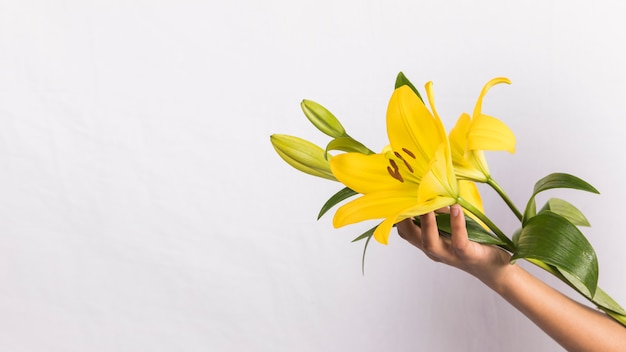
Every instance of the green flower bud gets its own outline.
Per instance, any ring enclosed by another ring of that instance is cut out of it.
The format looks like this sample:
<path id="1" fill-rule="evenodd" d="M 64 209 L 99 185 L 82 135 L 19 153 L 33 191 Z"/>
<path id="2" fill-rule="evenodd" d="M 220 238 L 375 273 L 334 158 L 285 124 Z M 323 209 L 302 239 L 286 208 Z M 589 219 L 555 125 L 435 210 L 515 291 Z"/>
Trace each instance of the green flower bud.
<path id="1" fill-rule="evenodd" d="M 330 154 L 327 161 L 325 157 L 325 151 L 320 147 L 306 140 L 293 136 L 278 134 L 274 134 L 270 136 L 271 143 L 278 154 L 283 160 L 296 169 L 302 172 L 315 176 L 331 180 L 336 181 L 330 169 Z"/>
<path id="2" fill-rule="evenodd" d="M 336 117 L 329 111 L 321 105 L 315 102 L 308 100 L 303 100 L 301 103 L 301 107 L 304 113 L 311 123 L 320 131 L 329 136 L 334 138 L 347 136 L 346 131 Z"/>

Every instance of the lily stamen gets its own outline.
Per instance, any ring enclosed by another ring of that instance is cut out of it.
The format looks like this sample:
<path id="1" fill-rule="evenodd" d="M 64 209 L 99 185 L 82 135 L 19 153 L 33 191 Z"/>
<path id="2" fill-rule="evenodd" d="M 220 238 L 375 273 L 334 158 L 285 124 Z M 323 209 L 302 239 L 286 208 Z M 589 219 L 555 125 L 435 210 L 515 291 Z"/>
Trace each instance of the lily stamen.
<path id="1" fill-rule="evenodd" d="M 388 166 L 387 169 L 388 173 L 395 179 L 403 183 L 405 181 L 404 180 L 399 171 L 398 165 L 396 164 L 394 160 L 389 159 L 389 161 L 391 165 L 391 167 Z M 393 166 L 393 171 L 392 169 Z"/>
<path id="2" fill-rule="evenodd" d="M 402 152 L 403 151 L 412 158 L 415 159 L 416 159 L 416 157 L 414 153 L 413 153 L 409 150 L 405 148 L 402 148 Z"/>
<path id="3" fill-rule="evenodd" d="M 394 152 L 395 156 L 399 158 L 399 159 L 403 161 L 408 170 L 412 173 L 414 173 L 414 171 L 412 167 L 410 165 L 398 152 Z"/>

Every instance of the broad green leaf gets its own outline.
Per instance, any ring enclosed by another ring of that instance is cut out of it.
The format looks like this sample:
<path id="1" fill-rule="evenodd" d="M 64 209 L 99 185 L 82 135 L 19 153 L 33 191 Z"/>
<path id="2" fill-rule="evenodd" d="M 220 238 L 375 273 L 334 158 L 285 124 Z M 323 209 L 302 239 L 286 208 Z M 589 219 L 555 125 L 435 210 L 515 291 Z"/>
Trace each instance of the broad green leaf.
<path id="1" fill-rule="evenodd" d="M 625 317 L 626 317 L 626 310 L 622 307 L 614 300 L 604 291 L 599 287 L 598 287 L 592 301 L 598 306 L 609 310 Z"/>
<path id="2" fill-rule="evenodd" d="M 330 137 L 340 137 L 347 136 L 345 129 L 338 120 L 331 112 L 321 105 L 311 100 L 303 100 L 301 103 L 302 110 L 311 123 L 319 130 Z"/>
<path id="3" fill-rule="evenodd" d="M 544 211 L 529 219 L 522 229 L 517 242 L 517 249 L 511 259 L 536 259 L 556 267 L 561 271 L 566 272 L 581 282 L 593 297 L 596 291 L 598 278 L 598 264 L 596 255 L 591 245 L 577 227 L 562 216 L 548 211 Z"/>
<path id="4" fill-rule="evenodd" d="M 575 289 L 584 296 L 599 307 L 601 307 L 607 310 L 610 310 L 618 314 L 626 315 L 626 311 L 614 300 L 600 288 L 598 287 L 594 295 L 593 296 L 587 291 L 582 282 L 568 273 L 562 270 L 557 268 L 562 275 L 571 285 Z"/>
<path id="5" fill-rule="evenodd" d="M 557 267 L 552 266 L 553 269 L 557 271 L 562 276 L 561 280 L 568 284 L 582 295 L 588 299 L 592 301 L 592 295 L 586 287 L 583 282 L 574 276 L 570 274 L 566 271 L 562 270 Z M 596 294 L 598 292 L 596 288 Z"/>
<path id="6" fill-rule="evenodd" d="M 541 261 L 541 260 L 530 258 L 526 258 L 527 261 L 534 264 L 550 273 L 554 275 L 566 283 L 569 284 L 569 283 L 556 268 Z"/>
<path id="7" fill-rule="evenodd" d="M 329 151 L 334 150 L 339 150 L 347 152 L 355 152 L 363 154 L 374 154 L 374 152 L 369 149 L 361 143 L 357 141 L 350 137 L 339 137 L 330 141 L 327 146 L 325 152 L 325 157 L 327 157 Z"/>
<path id="8" fill-rule="evenodd" d="M 539 212 L 548 210 L 558 214 L 564 217 L 568 220 L 573 224 L 579 226 L 590 226 L 589 222 L 579 209 L 570 203 L 564 200 L 557 198 L 550 198 Z"/>
<path id="9" fill-rule="evenodd" d="M 357 194 L 358 193 L 347 187 L 345 187 L 330 197 L 322 207 L 319 213 L 317 218 L 318 220 L 329 210 L 334 206 L 340 202 L 344 200 Z"/>
<path id="10" fill-rule="evenodd" d="M 482 244 L 495 245 L 505 245 L 505 243 L 489 232 L 485 230 L 482 226 L 470 217 L 466 217 L 466 224 L 469 240 Z M 436 214 L 437 225 L 440 233 L 448 237 L 451 235 L 450 214 Z M 419 226 L 420 223 L 419 217 L 415 217 L 414 222 Z"/>
<path id="11" fill-rule="evenodd" d="M 512 237 L 512 242 L 513 240 L 514 245 L 517 245 L 519 239 L 520 233 L 521 235 L 522 228 L 519 228 L 515 230 Z"/>
<path id="12" fill-rule="evenodd" d="M 536 214 L 536 203 L 534 195 L 529 199 L 529 200 L 526 206 L 523 216 L 522 220 L 522 224 L 525 224 L 527 220 L 535 216 Z"/>
<path id="13" fill-rule="evenodd" d="M 423 101 L 423 100 L 420 94 L 416 88 L 403 73 L 404 72 L 399 72 L 396 79 L 395 86 L 396 89 L 404 85 L 405 85 L 409 86 L 412 91 Z"/>
<path id="14" fill-rule="evenodd" d="M 536 214 L 533 210 L 535 207 L 535 198 L 538 193 L 551 189 L 558 188 L 565 188 L 581 190 L 593 193 L 600 194 L 595 188 L 585 181 L 575 176 L 564 173 L 552 173 L 539 180 L 535 185 L 533 193 L 528 202 L 526 208 L 522 222 L 524 224 L 532 217 Z"/>
<path id="15" fill-rule="evenodd" d="M 325 151 L 320 147 L 308 141 L 298 137 L 279 134 L 272 134 L 270 138 L 272 145 L 277 153 L 283 160 L 296 169 L 302 172 L 315 176 L 325 178 L 330 180 L 337 181 L 330 169 L 330 164 L 325 155 Z"/>
<path id="16" fill-rule="evenodd" d="M 568 188 L 581 190 L 593 193 L 600 194 L 595 188 L 585 181 L 575 176 L 569 174 L 563 173 L 553 173 L 541 179 L 535 184 L 533 196 L 541 192 L 549 189 L 560 188 Z"/>
<path id="17" fill-rule="evenodd" d="M 597 287 L 594 297 L 592 298 L 582 282 L 566 272 L 536 259 L 526 259 L 530 262 L 542 268 L 557 277 L 585 297 L 599 308 L 626 326 L 626 311 L 614 300 L 599 287 Z"/>

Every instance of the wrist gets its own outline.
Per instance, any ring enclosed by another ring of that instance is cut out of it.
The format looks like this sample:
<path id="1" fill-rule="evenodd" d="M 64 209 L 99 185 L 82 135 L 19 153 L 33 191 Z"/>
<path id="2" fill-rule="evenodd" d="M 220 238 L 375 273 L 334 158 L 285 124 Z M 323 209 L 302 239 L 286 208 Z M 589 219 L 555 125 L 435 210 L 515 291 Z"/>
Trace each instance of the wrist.
<path id="1" fill-rule="evenodd" d="M 483 273 L 483 275 L 476 275 L 476 277 L 493 290 L 500 295 L 505 296 L 511 287 L 514 287 L 515 283 L 520 281 L 520 277 L 525 271 L 517 264 L 511 264 L 507 262 L 487 273 Z"/>
<path id="2" fill-rule="evenodd" d="M 524 271 L 519 265 L 510 263 L 511 256 L 509 253 L 502 250 L 497 249 L 491 252 L 490 258 L 481 265 L 472 265 L 467 271 L 493 290 L 500 294 L 504 293 L 508 287 L 518 281 L 520 273 Z"/>

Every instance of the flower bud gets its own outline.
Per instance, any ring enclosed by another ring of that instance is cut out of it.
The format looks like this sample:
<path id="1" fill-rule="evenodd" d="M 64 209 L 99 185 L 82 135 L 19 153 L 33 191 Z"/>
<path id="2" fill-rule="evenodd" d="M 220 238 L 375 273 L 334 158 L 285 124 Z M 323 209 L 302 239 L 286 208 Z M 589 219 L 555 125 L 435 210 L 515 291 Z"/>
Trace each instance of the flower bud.
<path id="1" fill-rule="evenodd" d="M 322 148 L 306 140 L 293 136 L 278 134 L 274 134 L 270 136 L 271 143 L 278 154 L 283 160 L 296 169 L 302 172 L 315 176 L 331 180 L 336 181 L 330 169 L 330 154 L 327 160 L 324 156 L 325 152 Z"/>
<path id="2" fill-rule="evenodd" d="M 308 100 L 303 100 L 301 103 L 301 107 L 304 113 L 311 123 L 320 131 L 329 136 L 334 138 L 347 136 L 346 131 L 336 117 L 329 111 L 321 105 L 315 102 Z"/>

